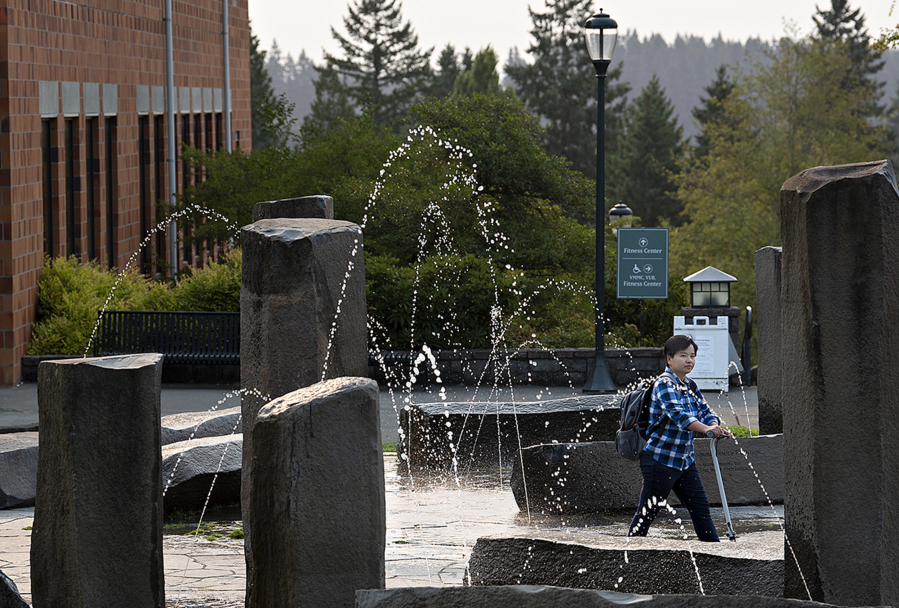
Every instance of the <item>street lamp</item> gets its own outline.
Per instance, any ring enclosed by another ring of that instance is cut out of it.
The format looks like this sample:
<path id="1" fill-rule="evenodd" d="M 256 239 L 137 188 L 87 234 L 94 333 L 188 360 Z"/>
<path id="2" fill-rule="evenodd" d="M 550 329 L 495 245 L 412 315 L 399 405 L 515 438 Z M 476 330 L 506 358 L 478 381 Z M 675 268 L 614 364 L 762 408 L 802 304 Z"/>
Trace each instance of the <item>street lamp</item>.
<path id="1" fill-rule="evenodd" d="M 612 233 L 617 236 L 618 227 L 630 227 L 633 219 L 633 211 L 621 201 L 609 211 L 609 221 L 612 226 Z"/>
<path id="2" fill-rule="evenodd" d="M 617 23 L 600 9 L 600 13 L 594 15 L 585 22 L 585 35 L 588 51 L 595 68 L 598 82 L 596 194 L 596 292 L 595 365 L 592 373 L 583 389 L 583 393 L 616 393 L 617 389 L 611 379 L 605 362 L 604 321 L 604 278 L 605 274 L 604 253 L 605 244 L 604 231 L 605 170 L 604 139 L 604 89 L 606 74 L 617 40 Z"/>

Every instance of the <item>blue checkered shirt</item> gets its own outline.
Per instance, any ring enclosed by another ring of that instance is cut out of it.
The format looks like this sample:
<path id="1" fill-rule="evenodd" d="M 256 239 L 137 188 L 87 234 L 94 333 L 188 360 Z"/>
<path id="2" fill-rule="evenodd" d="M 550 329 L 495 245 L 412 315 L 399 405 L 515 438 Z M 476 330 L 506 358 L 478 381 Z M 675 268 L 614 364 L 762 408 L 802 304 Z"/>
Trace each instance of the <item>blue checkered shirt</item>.
<path id="1" fill-rule="evenodd" d="M 708 426 L 719 419 L 713 414 L 694 381 L 688 377 L 683 381 L 679 380 L 670 369 L 666 368 L 666 373 L 672 377 L 663 376 L 657 381 L 652 393 L 649 414 L 648 438 L 644 450 L 660 463 L 666 466 L 680 470 L 687 469 L 695 460 L 693 432 L 685 429 L 697 420 Z"/>

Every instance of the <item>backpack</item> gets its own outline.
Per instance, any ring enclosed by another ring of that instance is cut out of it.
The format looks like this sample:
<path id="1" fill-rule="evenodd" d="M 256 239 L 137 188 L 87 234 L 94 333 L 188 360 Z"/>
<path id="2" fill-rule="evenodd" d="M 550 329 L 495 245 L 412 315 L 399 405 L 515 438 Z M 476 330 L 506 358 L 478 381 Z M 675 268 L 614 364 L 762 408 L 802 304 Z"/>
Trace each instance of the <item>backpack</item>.
<path id="1" fill-rule="evenodd" d="M 638 461 L 646 443 L 646 434 L 649 424 L 649 407 L 653 390 L 658 379 L 651 381 L 645 381 L 641 387 L 625 395 L 620 402 L 621 412 L 620 427 L 616 434 L 615 442 L 617 451 L 623 457 L 633 461 Z M 663 373 L 659 378 L 665 377 L 674 378 L 670 373 Z"/>

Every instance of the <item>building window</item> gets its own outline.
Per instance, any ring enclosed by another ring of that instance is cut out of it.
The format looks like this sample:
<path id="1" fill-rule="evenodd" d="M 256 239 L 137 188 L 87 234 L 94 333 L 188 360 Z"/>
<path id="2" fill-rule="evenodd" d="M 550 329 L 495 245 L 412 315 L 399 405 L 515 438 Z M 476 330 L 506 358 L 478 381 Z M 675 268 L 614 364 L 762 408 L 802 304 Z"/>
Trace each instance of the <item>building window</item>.
<path id="1" fill-rule="evenodd" d="M 42 120 L 42 138 L 41 142 L 42 156 L 43 206 L 44 240 L 44 253 L 51 258 L 54 254 L 54 245 L 53 194 L 53 156 L 55 151 L 52 145 L 52 129 L 50 120 Z"/>
<path id="2" fill-rule="evenodd" d="M 116 118 L 109 117 L 105 119 L 105 132 L 106 140 L 105 153 L 106 193 L 106 237 L 107 259 L 109 268 L 116 267 L 115 250 L 116 211 L 114 203 L 116 199 L 115 187 L 116 183 L 115 177 L 116 163 Z"/>
<path id="3" fill-rule="evenodd" d="M 85 129 L 87 164 L 86 170 L 87 186 L 88 253 L 91 260 L 100 258 L 97 250 L 98 242 L 96 235 L 99 225 L 96 221 L 97 208 L 95 194 L 96 190 L 95 181 L 99 177 L 98 166 L 98 160 L 95 148 L 95 140 L 96 118 L 86 118 L 86 131 Z"/>
<path id="4" fill-rule="evenodd" d="M 213 123 L 211 114 L 204 114 L 205 130 L 205 151 L 210 152 L 214 150 L 213 133 Z"/>
<path id="5" fill-rule="evenodd" d="M 219 151 L 223 149 L 223 143 L 224 139 L 223 132 L 223 122 L 221 113 L 215 113 L 215 120 L 216 148 Z"/>
<path id="6" fill-rule="evenodd" d="M 154 116 L 155 152 L 154 156 L 156 193 L 154 200 L 154 213 L 153 224 L 156 231 L 155 245 L 156 251 L 156 272 L 163 277 L 166 273 L 166 252 L 165 241 L 166 229 L 160 224 L 164 213 L 164 206 L 168 203 L 165 163 L 166 154 L 165 145 L 165 129 L 164 116 Z"/>
<path id="7" fill-rule="evenodd" d="M 189 243 L 191 233 L 186 220 L 183 229 L 183 252 L 184 262 L 190 267 L 193 263 L 192 247 Z M 191 143 L 190 115 L 182 115 L 182 144 L 190 147 Z M 182 155 L 182 193 L 186 193 L 191 183 L 190 176 L 190 168 L 186 159 Z"/>
<path id="8" fill-rule="evenodd" d="M 76 191 L 81 189 L 77 185 L 75 154 L 75 119 L 65 119 L 65 184 L 66 206 L 66 242 L 67 246 L 66 255 L 78 255 L 76 227 Z"/>
<path id="9" fill-rule="evenodd" d="M 148 202 L 148 188 L 149 140 L 147 132 L 148 124 L 148 115 L 139 115 L 138 120 L 139 184 L 140 194 L 139 200 L 140 230 L 140 255 L 142 272 L 148 272 L 148 263 L 147 248 L 143 241 L 147 234 Z"/>

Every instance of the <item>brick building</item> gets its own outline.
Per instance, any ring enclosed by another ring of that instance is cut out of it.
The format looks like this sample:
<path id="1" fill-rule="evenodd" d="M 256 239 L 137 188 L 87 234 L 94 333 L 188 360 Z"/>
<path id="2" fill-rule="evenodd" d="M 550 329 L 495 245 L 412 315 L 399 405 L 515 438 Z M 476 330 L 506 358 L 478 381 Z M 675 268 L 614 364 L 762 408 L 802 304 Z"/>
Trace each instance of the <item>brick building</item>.
<path id="1" fill-rule="evenodd" d="M 76 255 L 82 261 L 95 259 L 112 267 L 124 268 L 155 223 L 157 201 L 169 201 L 165 2 L 161 0 L 83 0 L 74 3 L 55 0 L 0 0 L 0 337 L 0 381 L 6 385 L 20 382 L 20 359 L 25 353 L 36 315 L 37 287 L 44 256 Z M 223 1 L 229 2 L 229 28 L 232 146 L 251 147 L 248 0 L 173 0 L 174 114 L 176 147 L 184 141 L 197 148 L 214 149 L 224 147 L 224 116 Z M 138 254 L 138 262 L 151 262 L 160 254 L 168 265 L 203 262 L 179 244 L 177 260 L 170 260 L 168 235 L 151 236 L 152 251 Z M 190 182 L 183 164 L 174 162 L 179 192 Z"/>

